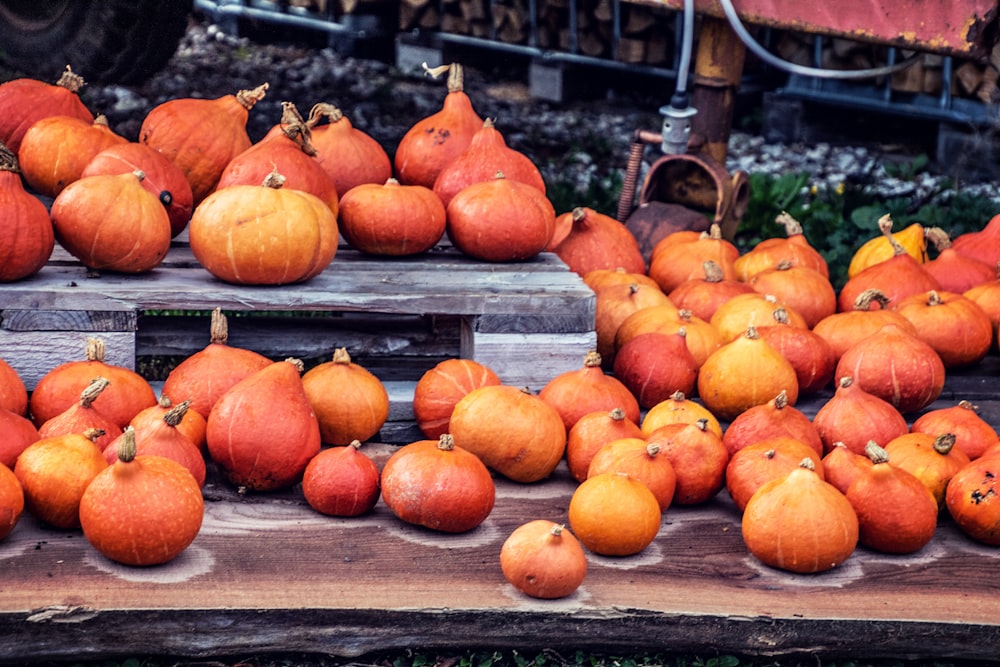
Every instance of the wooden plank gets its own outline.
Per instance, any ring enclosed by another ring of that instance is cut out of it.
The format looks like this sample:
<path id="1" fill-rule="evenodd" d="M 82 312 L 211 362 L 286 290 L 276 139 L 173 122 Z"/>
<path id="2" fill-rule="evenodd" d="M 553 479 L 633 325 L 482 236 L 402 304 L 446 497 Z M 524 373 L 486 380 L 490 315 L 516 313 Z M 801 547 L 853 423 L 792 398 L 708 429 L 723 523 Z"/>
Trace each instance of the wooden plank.
<path id="1" fill-rule="evenodd" d="M 547 382 L 560 373 L 582 368 L 585 353 L 596 348 L 596 333 L 528 334 L 503 334 L 481 333 L 469 331 L 467 335 L 463 335 L 462 357 L 474 359 L 494 369 L 505 384 L 528 387 L 533 391 L 540 390 Z"/>
<path id="2" fill-rule="evenodd" d="M 0 355 L 18 374 L 28 389 L 32 389 L 45 374 L 58 365 L 67 361 L 85 359 L 86 340 L 95 332 L 54 331 L 42 333 L 0 330 Z M 105 360 L 110 363 L 135 369 L 135 334 L 131 332 L 102 332 L 98 335 L 106 342 Z"/>
<path id="3" fill-rule="evenodd" d="M 816 575 L 794 575 L 763 566 L 745 551 L 735 508 L 724 494 L 702 507 L 670 507 L 655 542 L 642 553 L 625 559 L 588 555 L 589 571 L 582 587 L 568 599 L 547 601 L 524 597 L 503 580 L 498 563 L 499 546 L 514 527 L 534 517 L 564 522 L 574 485 L 564 465 L 549 479 L 529 486 L 497 480 L 497 504 L 482 526 L 466 534 L 447 535 L 403 525 L 380 503 L 371 515 L 353 520 L 319 516 L 304 504 L 300 490 L 240 497 L 213 473 L 206 488 L 206 518 L 199 537 L 180 558 L 163 566 L 137 569 L 115 565 L 97 554 L 78 531 L 56 531 L 25 518 L 0 545 L 5 575 L 0 581 L 0 654 L 11 663 L 114 655 L 123 645 L 138 653 L 198 657 L 288 652 L 351 656 L 391 648 L 460 649 L 477 647 L 619 651 L 714 651 L 747 654 L 913 658 L 992 659 L 1000 638 L 997 601 L 1000 580 L 982 575 L 1000 566 L 1000 550 L 971 543 L 943 516 L 933 541 L 915 555 L 887 556 L 859 548 L 841 567 Z M 394 448 L 374 444 L 365 450 L 381 464 Z"/>

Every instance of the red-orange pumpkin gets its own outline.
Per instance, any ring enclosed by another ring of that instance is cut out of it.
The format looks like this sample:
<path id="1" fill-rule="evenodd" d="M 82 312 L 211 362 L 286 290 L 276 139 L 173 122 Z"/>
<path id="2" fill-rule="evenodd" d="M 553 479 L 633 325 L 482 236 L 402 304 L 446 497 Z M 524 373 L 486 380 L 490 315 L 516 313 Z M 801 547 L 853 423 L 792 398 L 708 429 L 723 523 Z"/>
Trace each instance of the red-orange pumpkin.
<path id="1" fill-rule="evenodd" d="M 600 354 L 592 350 L 585 355 L 582 368 L 561 373 L 551 379 L 539 392 L 538 397 L 551 406 L 559 413 L 567 433 L 581 416 L 590 412 L 601 410 L 609 411 L 620 407 L 631 421 L 638 422 L 640 417 L 640 406 L 635 396 L 618 378 L 605 372 L 602 367 Z"/>
<path id="2" fill-rule="evenodd" d="M 316 150 L 316 158 L 330 176 L 340 197 L 353 188 L 364 183 L 381 184 L 392 177 L 392 164 L 384 148 L 368 134 L 355 127 L 339 108 L 325 103 L 318 103 L 311 109 L 307 123 L 312 133 L 312 143 Z"/>
<path id="3" fill-rule="evenodd" d="M 768 482 L 785 477 L 800 466 L 802 461 L 807 459 L 812 462 L 813 470 L 821 479 L 825 479 L 822 457 L 813 447 L 795 438 L 783 436 L 758 440 L 745 446 L 734 453 L 730 458 L 726 468 L 725 478 L 727 491 L 738 509 L 743 511 L 753 494 Z"/>
<path id="4" fill-rule="evenodd" d="M 797 266 L 806 266 L 814 269 L 829 279 L 829 269 L 825 259 L 808 241 L 803 232 L 801 224 L 786 212 L 782 212 L 776 217 L 776 222 L 784 226 L 786 236 L 765 239 L 756 244 L 753 248 L 736 259 L 734 263 L 737 279 L 746 282 L 754 275 L 763 270 L 776 267 L 780 262 L 785 261 Z"/>
<path id="5" fill-rule="evenodd" d="M 311 459 L 304 472 L 302 483 L 303 494 L 311 508 L 322 514 L 345 517 L 359 516 L 372 510 L 380 497 L 380 472 L 373 460 L 360 451 L 362 444 L 358 439 L 347 445 L 325 449 Z"/>
<path id="6" fill-rule="evenodd" d="M 996 266 L 1000 261 L 1000 213 L 991 218 L 981 230 L 960 235 L 953 240 L 951 246 L 958 254 L 979 260 L 991 266 Z"/>
<path id="7" fill-rule="evenodd" d="M 584 580 L 587 570 L 586 555 L 580 543 L 565 526 L 548 520 L 538 519 L 520 525 L 505 539 L 500 552 L 500 565 L 504 578 L 517 589 L 533 598 L 554 599 L 566 597 L 576 591 Z"/>
<path id="8" fill-rule="evenodd" d="M 642 408 L 648 409 L 667 399 L 678 391 L 690 395 L 695 387 L 699 367 L 686 342 L 686 329 L 682 326 L 676 333 L 670 334 L 655 332 L 640 334 L 630 339 L 616 351 L 613 364 L 613 376 L 627 388 Z"/>
<path id="9" fill-rule="evenodd" d="M 952 433 L 956 436 L 955 448 L 961 450 L 971 459 L 978 458 L 1000 441 L 997 430 L 979 414 L 979 407 L 967 400 L 961 400 L 955 405 L 929 411 L 918 417 L 912 424 L 910 430 L 915 433 L 925 433 L 933 435 L 944 433 Z"/>
<path id="10" fill-rule="evenodd" d="M 622 268 L 625 272 L 644 273 L 646 269 L 645 261 L 634 236 L 618 220 L 586 207 L 578 207 L 569 212 L 557 216 L 555 223 L 555 233 L 546 248 L 560 257 L 570 269 L 582 276 L 595 270 Z"/>
<path id="11" fill-rule="evenodd" d="M 910 321 L 894 310 L 889 309 L 889 299 L 875 288 L 861 293 L 855 301 L 852 309 L 829 315 L 814 326 L 812 331 L 828 342 L 837 361 L 845 351 L 855 343 L 868 338 L 886 324 L 892 323 L 901 326 L 911 334 L 916 335 L 916 329 Z"/>
<path id="12" fill-rule="evenodd" d="M 596 288 L 595 326 L 597 339 L 596 349 L 607 369 L 612 368 L 615 350 L 620 344 L 617 340 L 620 328 L 628 318 L 638 311 L 642 311 L 648 314 L 653 313 L 667 317 L 676 317 L 677 309 L 663 292 L 657 286 L 636 282 L 630 283 L 613 283 Z"/>
<path id="13" fill-rule="evenodd" d="M 1000 477 L 1000 456 L 994 454 L 981 456 L 972 461 L 956 473 L 949 483 L 946 491 L 945 502 L 948 512 L 962 531 L 976 541 L 989 545 L 1000 545 L 1000 489 L 997 484 Z"/>
<path id="14" fill-rule="evenodd" d="M 783 391 L 766 403 L 749 408 L 734 419 L 724 431 L 723 442 L 731 456 L 745 447 L 759 441 L 782 437 L 795 439 L 808 445 L 821 457 L 824 450 L 823 442 L 818 430 L 809 417 L 801 411 L 788 403 L 787 393 Z"/>
<path id="15" fill-rule="evenodd" d="M 193 207 L 193 197 L 190 186 L 180 169 L 161 154 L 143 143 L 128 142 L 111 146 L 94 156 L 82 171 L 81 178 L 97 175 L 111 175 L 141 172 L 145 175 L 141 182 L 142 186 L 156 196 L 167 211 L 171 227 L 171 234 L 174 238 L 185 229 L 190 219 Z"/>
<path id="16" fill-rule="evenodd" d="M 532 258 L 545 250 L 554 233 L 555 213 L 553 206 L 544 193 L 532 186 L 506 178 L 501 171 L 493 179 L 472 184 L 456 194 L 447 205 L 447 229 L 449 237 L 459 250 L 476 259 L 493 262 L 519 261 Z"/>
<path id="17" fill-rule="evenodd" d="M 283 113 L 280 123 L 272 128 L 262 139 L 232 158 L 221 172 L 216 186 L 216 190 L 236 185 L 259 185 L 273 172 L 277 170 L 284 178 L 283 187 L 292 190 L 308 192 L 327 204 L 333 213 L 337 215 L 339 198 L 332 179 L 316 158 L 316 150 L 312 144 L 309 129 L 293 103 L 282 102 Z"/>
<path id="18" fill-rule="evenodd" d="M 50 418 L 38 427 L 39 438 L 50 438 L 75 433 L 82 433 L 93 430 L 100 433 L 91 439 L 103 450 L 122 433 L 122 428 L 98 408 L 94 406 L 94 402 L 108 386 L 109 382 L 106 378 L 97 377 L 81 392 L 79 401 L 70 406 L 63 412 Z"/>
<path id="19" fill-rule="evenodd" d="M 0 408 L 6 409 L 18 415 L 26 415 L 29 401 L 27 389 L 18 372 L 4 359 L 0 357 Z"/>
<path id="20" fill-rule="evenodd" d="M 540 172 L 534 163 L 523 153 L 509 147 L 491 119 L 486 119 L 478 130 L 473 134 L 469 143 L 465 150 L 451 161 L 444 165 L 433 182 L 432 189 L 446 207 L 456 194 L 469 185 L 477 182 L 491 180 L 497 172 L 503 172 L 507 178 L 533 186 L 544 194 L 546 190 L 545 184 Z"/>
<path id="21" fill-rule="evenodd" d="M 204 449 L 205 443 L 206 418 L 200 413 L 191 407 L 191 399 L 183 401 L 187 406 L 175 427 L 198 447 L 200 451 Z M 140 433 L 166 419 L 168 414 L 177 407 L 166 393 L 162 393 L 157 404 L 140 411 L 130 422 L 131 426 Z"/>
<path id="22" fill-rule="evenodd" d="M 237 155 L 251 147 L 251 141 L 246 128 L 250 110 L 265 96 L 268 83 L 255 88 L 213 99 L 179 98 L 169 100 L 152 109 L 144 119 L 139 131 L 139 140 L 160 152 L 183 171 L 191 187 L 195 205 L 202 201 L 215 187 L 224 168 Z"/>
<path id="23" fill-rule="evenodd" d="M 646 437 L 649 443 L 659 445 L 661 454 L 669 458 L 676 476 L 676 485 L 673 502 L 680 505 L 695 505 L 704 503 L 715 497 L 725 487 L 725 471 L 730 457 L 720 435 L 710 428 L 708 419 L 700 418 L 692 423 L 677 422 L 659 427 Z"/>
<path id="24" fill-rule="evenodd" d="M 631 437 L 608 441 L 595 453 L 588 468 L 587 478 L 606 473 L 617 473 L 624 474 L 643 483 L 657 498 L 661 512 L 665 512 L 671 505 L 676 488 L 677 477 L 670 459 L 661 450 L 661 445 L 656 442 L 648 442 L 643 437 Z"/>
<path id="25" fill-rule="evenodd" d="M 0 142 L 4 143 L 12 152 L 17 153 L 25 132 L 37 121 L 44 117 L 61 115 L 76 117 L 88 123 L 93 123 L 94 116 L 79 97 L 79 92 L 84 84 L 83 78 L 73 72 L 67 64 L 66 69 L 55 84 L 49 83 L 31 78 L 18 78 L 0 84 Z"/>
<path id="26" fill-rule="evenodd" d="M 950 480 L 959 470 L 970 462 L 970 458 L 961 450 L 955 447 L 955 433 L 943 433 L 936 435 L 917 432 L 912 432 L 900 436 L 886 444 L 884 448 L 894 465 L 909 472 L 919 479 L 932 494 L 939 508 L 944 508 L 946 488 Z"/>
<path id="27" fill-rule="evenodd" d="M 308 461 L 321 450 L 321 438 L 319 425 L 302 385 L 300 361 L 291 359 L 272 363 L 234 385 L 219 398 L 208 417 L 206 439 L 209 454 L 229 480 L 239 487 L 257 491 L 269 491 L 284 488 L 300 481 Z"/>
<path id="28" fill-rule="evenodd" d="M 469 531 L 479 526 L 491 514 L 495 501 L 495 485 L 488 469 L 477 456 L 457 445 L 450 434 L 444 434 L 437 440 L 423 440 L 404 445 L 392 454 L 383 467 L 381 475 L 382 500 L 393 514 L 405 522 L 448 533 L 459 533 Z"/>
<path id="29" fill-rule="evenodd" d="M 415 418 L 418 426 L 426 438 L 435 439 L 450 431 L 449 424 L 455 405 L 468 393 L 474 389 L 484 386 L 501 384 L 501 380 L 495 371 L 485 365 L 470 359 L 447 359 L 437 364 L 422 375 L 414 388 L 413 407 Z"/>
<path id="30" fill-rule="evenodd" d="M 815 326 L 819 321 L 837 311 L 837 296 L 829 279 L 810 267 L 795 265 L 788 261 L 783 261 L 773 268 L 765 269 L 752 276 L 748 282 L 755 290 L 763 294 L 772 294 L 781 302 L 802 316 L 808 329 Z"/>
<path id="31" fill-rule="evenodd" d="M 671 235 L 658 242 L 654 248 L 650 260 L 648 273 L 660 286 L 665 293 L 669 293 L 684 281 L 704 275 L 703 263 L 710 260 L 720 266 L 724 278 L 735 279 L 734 262 L 740 253 L 734 244 L 721 237 L 721 229 L 718 224 L 713 224 L 709 231 L 700 235 L 697 239 L 679 242 L 674 241 Z"/>
<path id="32" fill-rule="evenodd" d="M 840 443 L 856 454 L 863 455 L 869 439 L 883 445 L 909 430 L 906 419 L 891 403 L 866 391 L 849 376 L 841 376 L 835 394 L 821 406 L 812 418 L 828 454 L 835 443 Z"/>
<path id="33" fill-rule="evenodd" d="M 339 239 L 337 220 L 329 205 L 310 193 L 282 187 L 283 180 L 280 174 L 273 173 L 260 185 L 234 185 L 215 191 L 196 207 L 189 226 L 190 247 L 195 257 L 203 267 L 220 280 L 236 284 L 267 285 L 283 285 L 307 281 L 327 268 L 335 256 Z"/>
<path id="34" fill-rule="evenodd" d="M 618 407 L 608 411 L 595 411 L 582 416 L 569 431 L 565 453 L 567 466 L 576 481 L 582 481 L 587 478 L 589 466 L 594 456 L 604 444 L 614 440 L 625 438 L 645 438 L 639 426 L 633 421 L 627 418 L 624 411 Z"/>
<path id="35" fill-rule="evenodd" d="M 0 540 L 4 539 L 14 528 L 20 519 L 24 508 L 24 495 L 23 490 L 16 476 L 8 466 L 0 466 Z"/>
<path id="36" fill-rule="evenodd" d="M 917 332 L 917 337 L 927 343 L 938 354 L 947 369 L 978 364 L 987 355 L 993 342 L 993 326 L 988 315 L 978 304 L 962 295 L 954 292 L 931 292 L 916 294 L 900 300 L 895 310 L 912 322 Z"/>
<path id="37" fill-rule="evenodd" d="M 340 202 L 339 224 L 340 232 L 351 246 L 361 251 L 375 255 L 400 256 L 414 255 L 427 251 L 440 241 L 444 234 L 447 222 L 446 210 L 440 199 L 429 189 L 420 185 L 402 185 L 393 177 L 380 184 L 370 183 L 361 184 L 344 193 Z"/>
<path id="38" fill-rule="evenodd" d="M 219 307 L 211 313 L 209 344 L 186 358 L 169 372 L 163 386 L 163 394 L 192 402 L 190 408 L 206 419 L 219 398 L 235 384 L 272 363 L 270 359 L 255 351 L 228 344 L 229 329 L 227 319 Z"/>
<path id="39" fill-rule="evenodd" d="M 468 96 L 464 91 L 464 71 L 460 64 L 453 64 L 427 70 L 433 77 L 448 72 L 447 92 L 440 110 L 418 121 L 407 130 L 398 144 L 394 159 L 395 173 L 402 184 L 421 185 L 433 189 L 434 183 L 441 170 L 465 151 L 477 131 L 482 127 L 483 119 L 476 113 Z"/>
<path id="40" fill-rule="evenodd" d="M 204 486 L 207 473 L 207 467 L 200 448 L 178 426 L 188 411 L 189 403 L 185 401 L 170 409 L 161 419 L 144 423 L 137 428 L 130 425 L 104 449 L 103 454 L 110 466 L 119 458 L 126 437 L 132 439 L 138 455 L 155 455 L 171 459 L 184 466 L 193 476 L 200 487 Z"/>
<path id="41" fill-rule="evenodd" d="M 145 175 L 142 171 L 124 174 L 90 176 L 72 182 L 57 195 L 51 207 L 51 218 L 56 238 L 62 246 L 85 266 L 98 270 L 109 270 L 127 273 L 144 273 L 157 267 L 168 253 L 173 233 L 169 216 L 159 199 L 142 185 Z"/>
<path id="42" fill-rule="evenodd" d="M 0 441 L 0 464 L 9 468 L 13 468 L 20 453 L 31 444 L 40 439 L 37 428 L 27 417 L 4 408 L 0 407 L 0 431 L 5 435 Z"/>
<path id="43" fill-rule="evenodd" d="M 703 263 L 705 277 L 690 278 L 681 283 L 668 294 L 671 301 L 680 308 L 689 310 L 696 316 L 708 322 L 721 305 L 735 296 L 756 291 L 750 285 L 735 279 L 726 279 L 719 265 L 713 261 L 708 260 Z"/>
<path id="44" fill-rule="evenodd" d="M 926 229 L 925 235 L 935 245 L 938 253 L 936 257 L 923 264 L 924 269 L 935 278 L 945 292 L 962 293 L 976 286 L 996 279 L 996 266 L 984 261 L 958 253 L 953 247 L 947 232 L 937 227 Z"/>
<path id="45" fill-rule="evenodd" d="M 39 199 L 25 190 L 16 156 L 0 142 L 0 217 L 4 221 L 0 229 L 0 282 L 16 281 L 34 275 L 46 264 L 54 248 L 55 240 L 49 212 Z"/>
<path id="46" fill-rule="evenodd" d="M 782 308 L 774 310 L 775 323 L 767 326 L 761 326 L 757 329 L 760 336 L 790 363 L 794 369 L 799 383 L 799 395 L 814 394 L 827 387 L 833 378 L 837 359 L 831 345 L 821 336 L 810 329 L 789 324 L 786 311 Z"/>

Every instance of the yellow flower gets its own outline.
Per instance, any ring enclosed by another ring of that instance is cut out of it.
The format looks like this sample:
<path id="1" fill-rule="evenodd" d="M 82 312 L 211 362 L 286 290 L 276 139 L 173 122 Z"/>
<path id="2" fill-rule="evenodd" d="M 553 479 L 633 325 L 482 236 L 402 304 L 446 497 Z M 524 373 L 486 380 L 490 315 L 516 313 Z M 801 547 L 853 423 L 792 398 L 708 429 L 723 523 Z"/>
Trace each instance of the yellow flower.
<path id="1" fill-rule="evenodd" d="M 846 187 L 844 182 L 841 182 L 836 186 L 835 191 L 838 196 L 842 196 L 845 193 Z"/>

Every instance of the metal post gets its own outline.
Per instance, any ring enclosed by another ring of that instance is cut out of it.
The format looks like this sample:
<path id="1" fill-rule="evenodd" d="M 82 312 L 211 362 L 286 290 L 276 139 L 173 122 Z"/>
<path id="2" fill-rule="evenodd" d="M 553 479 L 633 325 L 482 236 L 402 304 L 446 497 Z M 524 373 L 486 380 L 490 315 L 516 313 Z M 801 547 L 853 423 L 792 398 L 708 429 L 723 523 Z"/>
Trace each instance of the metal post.
<path id="1" fill-rule="evenodd" d="M 693 75 L 692 105 L 698 111 L 692 122 L 693 148 L 709 156 L 721 164 L 725 163 L 732 122 L 736 91 L 741 80 L 745 58 L 746 47 L 724 19 L 703 16 L 699 35 Z"/>

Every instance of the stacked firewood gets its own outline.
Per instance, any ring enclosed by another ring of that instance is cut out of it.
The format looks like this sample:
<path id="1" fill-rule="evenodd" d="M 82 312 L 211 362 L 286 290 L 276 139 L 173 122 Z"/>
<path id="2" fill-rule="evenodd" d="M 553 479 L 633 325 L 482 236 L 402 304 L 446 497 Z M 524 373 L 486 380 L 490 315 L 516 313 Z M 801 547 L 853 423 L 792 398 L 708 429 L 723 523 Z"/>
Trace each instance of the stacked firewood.
<path id="1" fill-rule="evenodd" d="M 978 99 L 988 104 L 1000 103 L 1000 88 L 997 83 L 1000 76 L 1000 44 L 987 60 L 953 60 L 953 75 L 950 82 L 952 95 L 963 98 Z M 886 65 L 888 48 L 884 46 L 836 38 L 825 38 L 822 42 L 819 66 L 832 69 L 863 69 Z M 945 84 L 943 70 L 944 56 L 924 52 L 916 57 L 918 62 L 893 74 L 890 83 L 891 89 L 901 93 L 920 93 L 939 96 Z M 775 43 L 775 51 L 779 56 L 799 64 L 815 66 L 815 36 L 789 32 L 780 34 Z M 912 52 L 898 50 L 897 61 L 913 56 Z"/>
<path id="2" fill-rule="evenodd" d="M 624 3 L 620 5 L 620 32 L 615 35 L 614 0 L 537 0 L 537 16 L 532 16 L 529 0 L 453 0 L 402 0 L 400 7 L 400 28 L 403 32 L 422 30 L 462 35 L 519 45 L 530 45 L 542 49 L 578 54 L 591 57 L 619 60 L 626 63 L 666 66 L 672 61 L 676 12 L 656 7 Z M 571 23 L 570 2 L 576 2 L 575 25 Z"/>

